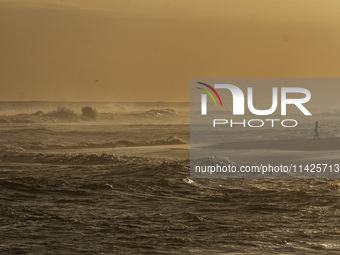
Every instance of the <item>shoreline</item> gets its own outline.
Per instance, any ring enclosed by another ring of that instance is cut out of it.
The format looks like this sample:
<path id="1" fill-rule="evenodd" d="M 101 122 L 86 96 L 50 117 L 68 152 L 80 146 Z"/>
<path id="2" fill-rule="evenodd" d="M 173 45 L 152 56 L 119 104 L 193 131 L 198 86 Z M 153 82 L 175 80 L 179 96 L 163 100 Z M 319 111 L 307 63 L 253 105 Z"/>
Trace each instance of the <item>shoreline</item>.
<path id="1" fill-rule="evenodd" d="M 340 150 L 340 138 L 322 138 L 318 139 L 289 139 L 273 140 L 251 141 L 229 142 L 222 143 L 206 146 L 200 148 L 223 149 L 227 149 L 242 150 L 240 149 L 249 150 L 257 149 L 272 150 L 279 150 L 302 151 L 313 151 L 336 150 Z"/>

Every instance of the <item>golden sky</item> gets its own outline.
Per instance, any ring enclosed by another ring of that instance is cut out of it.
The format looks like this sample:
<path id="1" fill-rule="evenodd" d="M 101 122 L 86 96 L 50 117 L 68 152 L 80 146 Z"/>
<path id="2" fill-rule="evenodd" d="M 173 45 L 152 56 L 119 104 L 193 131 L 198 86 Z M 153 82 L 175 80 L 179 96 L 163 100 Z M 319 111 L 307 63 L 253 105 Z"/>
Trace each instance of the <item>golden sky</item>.
<path id="1" fill-rule="evenodd" d="M 340 1 L 334 0 L 145 0 L 0 0 L 0 100 L 55 100 L 80 101 L 189 101 L 189 88 L 190 78 L 205 77 L 340 77 Z"/>

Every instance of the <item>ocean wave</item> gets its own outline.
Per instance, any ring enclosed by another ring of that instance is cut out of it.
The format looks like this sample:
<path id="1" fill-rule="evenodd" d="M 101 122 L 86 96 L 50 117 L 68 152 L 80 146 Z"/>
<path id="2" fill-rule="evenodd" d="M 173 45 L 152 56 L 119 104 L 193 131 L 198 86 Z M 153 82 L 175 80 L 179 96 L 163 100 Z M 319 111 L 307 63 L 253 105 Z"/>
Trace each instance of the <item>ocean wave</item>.
<path id="1" fill-rule="evenodd" d="M 11 152 L 15 153 L 20 152 L 24 152 L 25 150 L 25 149 L 19 146 L 8 145 L 2 144 L 0 146 L 0 153 L 11 153 Z"/>
<path id="2" fill-rule="evenodd" d="M 81 108 L 81 110 L 82 114 L 80 115 L 76 114 L 73 110 L 63 107 L 60 107 L 56 110 L 51 112 L 45 113 L 41 112 L 43 111 L 39 111 L 31 115 L 35 116 L 39 116 L 43 118 L 48 118 L 66 121 L 71 122 L 83 120 L 96 120 L 98 116 L 97 111 L 93 108 L 89 106 L 85 106 Z"/>
<path id="3" fill-rule="evenodd" d="M 165 162 L 164 160 L 145 157 L 131 156 L 118 156 L 113 153 L 104 153 L 100 154 L 92 153 L 42 153 L 20 152 L 15 151 L 11 152 L 5 153 L 0 153 L 0 162 L 25 163 L 38 163 L 59 164 L 82 165 L 106 165 L 110 164 L 126 166 L 135 165 L 147 165 L 158 164 L 161 162 Z M 174 160 L 167 160 L 170 162 L 179 162 Z"/>
<path id="4" fill-rule="evenodd" d="M 64 107 L 59 107 L 55 110 L 50 111 L 46 112 L 39 110 L 33 113 L 21 113 L 13 115 L 4 116 L 0 119 L 0 123 L 25 123 L 48 122 L 72 122 L 96 120 L 98 116 L 97 112 L 94 108 L 87 106 L 81 107 L 81 114 L 78 114 L 74 111 L 68 108 Z"/>
<path id="5" fill-rule="evenodd" d="M 165 139 L 161 139 L 148 141 L 143 141 L 135 142 L 127 140 L 121 140 L 110 142 L 100 143 L 82 142 L 74 144 L 45 144 L 40 142 L 36 142 L 22 145 L 17 147 L 12 145 L 0 145 L 0 152 L 7 152 L 27 150 L 45 150 L 68 149 L 78 149 L 105 148 L 128 147 L 150 146 L 165 145 L 172 145 L 185 144 L 187 142 L 175 136 L 170 137 Z"/>
<path id="6" fill-rule="evenodd" d="M 147 111 L 139 112 L 134 111 L 121 113 L 113 112 L 98 112 L 95 108 L 88 106 L 84 106 L 80 108 L 80 114 L 70 108 L 62 107 L 57 107 L 57 109 L 47 112 L 40 110 L 33 113 L 21 113 L 13 115 L 6 115 L 0 116 L 0 124 L 2 123 L 6 124 L 13 123 L 37 123 L 46 122 L 48 123 L 65 122 L 96 121 L 97 120 L 117 120 L 117 118 L 121 118 L 123 116 L 129 117 L 130 116 L 134 118 L 137 117 L 153 117 L 170 116 L 177 115 L 176 110 L 170 108 L 168 109 L 152 109 Z"/>
<path id="7" fill-rule="evenodd" d="M 117 147 L 137 146 L 146 146 L 165 145 L 170 145 L 181 144 L 185 144 L 187 143 L 183 140 L 175 136 L 170 136 L 169 138 L 165 139 L 160 139 L 152 141 L 131 142 L 129 141 L 117 141 L 116 143 Z"/>
<path id="8" fill-rule="evenodd" d="M 164 116 L 175 115 L 178 113 L 173 109 L 152 109 L 148 111 L 143 114 L 144 115 L 148 116 L 149 117 L 155 117 Z"/>

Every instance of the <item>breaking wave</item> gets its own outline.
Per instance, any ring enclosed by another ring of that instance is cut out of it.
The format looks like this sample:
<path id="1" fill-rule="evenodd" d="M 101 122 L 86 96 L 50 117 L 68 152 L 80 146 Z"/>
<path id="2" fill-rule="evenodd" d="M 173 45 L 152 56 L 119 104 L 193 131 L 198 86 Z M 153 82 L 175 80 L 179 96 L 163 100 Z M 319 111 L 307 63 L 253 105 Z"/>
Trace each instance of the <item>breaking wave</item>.
<path id="1" fill-rule="evenodd" d="M 98 112 L 95 108 L 88 106 L 84 106 L 80 108 L 79 113 L 69 108 L 63 107 L 57 107 L 57 109 L 47 112 L 40 110 L 33 113 L 21 113 L 13 115 L 6 115 L 0 116 L 0 123 L 34 123 L 45 122 L 49 123 L 62 122 L 75 122 L 84 121 L 107 120 L 117 120 L 120 116 L 143 117 L 155 117 L 170 116 L 177 115 L 176 110 L 172 109 L 152 109 L 147 111 L 139 112 L 127 112 L 123 113 L 109 112 Z"/>
<path id="2" fill-rule="evenodd" d="M 0 123 L 26 123 L 47 122 L 74 122 L 82 120 L 82 115 L 80 115 L 76 114 L 73 110 L 63 107 L 58 107 L 57 109 L 46 113 L 40 110 L 30 114 L 26 113 L 16 114 L 17 115 L 4 116 L 0 119 Z"/>
<path id="3" fill-rule="evenodd" d="M 33 115 L 37 116 L 41 116 L 54 119 L 57 119 L 69 121 L 77 121 L 79 120 L 79 116 L 73 111 L 69 109 L 64 107 L 61 107 L 56 110 L 45 114 L 44 113 L 39 111 L 39 112 L 34 113 Z"/>
<path id="4" fill-rule="evenodd" d="M 0 162 L 25 163 L 38 163 L 57 164 L 80 165 L 110 165 L 114 164 L 116 166 L 147 165 L 158 164 L 161 162 L 179 162 L 181 161 L 169 160 L 165 161 L 160 159 L 155 159 L 146 157 L 128 156 L 118 156 L 113 153 L 104 153 L 100 154 L 92 153 L 40 153 L 20 152 L 14 152 L 0 153 Z M 186 161 L 181 162 L 188 162 L 188 160 L 184 160 Z"/>
<path id="5" fill-rule="evenodd" d="M 175 115 L 178 113 L 173 109 L 152 109 L 148 111 L 143 114 L 149 117 L 157 117 L 162 116 Z"/>

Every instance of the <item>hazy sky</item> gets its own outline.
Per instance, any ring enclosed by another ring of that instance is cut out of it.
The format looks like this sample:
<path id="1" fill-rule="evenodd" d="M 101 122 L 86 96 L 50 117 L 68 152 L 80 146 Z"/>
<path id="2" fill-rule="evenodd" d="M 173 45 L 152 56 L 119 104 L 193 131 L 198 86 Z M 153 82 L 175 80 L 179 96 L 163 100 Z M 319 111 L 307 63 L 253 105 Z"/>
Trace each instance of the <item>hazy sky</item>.
<path id="1" fill-rule="evenodd" d="M 340 77 L 340 1 L 335 0 L 192 0 L 55 0 L 0 0 L 0 100 L 51 100 L 106 101 L 189 101 L 189 88 L 190 78 L 199 77 Z"/>

